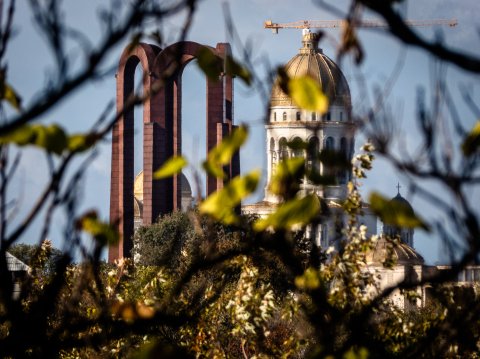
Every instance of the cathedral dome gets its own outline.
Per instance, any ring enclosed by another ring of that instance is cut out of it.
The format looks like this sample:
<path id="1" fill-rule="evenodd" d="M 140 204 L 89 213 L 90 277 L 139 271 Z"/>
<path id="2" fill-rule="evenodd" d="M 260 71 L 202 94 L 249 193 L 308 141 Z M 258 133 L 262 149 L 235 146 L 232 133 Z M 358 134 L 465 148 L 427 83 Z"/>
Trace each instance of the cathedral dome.
<path id="1" fill-rule="evenodd" d="M 284 69 L 290 78 L 295 78 L 307 75 L 314 79 L 320 86 L 322 90 L 328 97 L 330 105 L 339 105 L 347 108 L 351 108 L 351 100 L 349 86 L 342 72 L 336 63 L 331 60 L 330 58 L 323 54 L 322 50 L 317 48 L 318 36 L 316 33 L 312 33 L 308 30 L 304 31 L 303 36 L 302 47 L 296 55 L 285 65 Z M 282 90 L 278 78 L 272 89 L 271 98 L 271 106 L 295 106 L 291 98 Z"/>
<path id="2" fill-rule="evenodd" d="M 367 263 L 374 265 L 382 265 L 391 252 L 391 258 L 395 261 L 397 265 L 420 265 L 424 264 L 424 260 L 422 256 L 413 248 L 407 244 L 403 242 L 395 243 L 390 243 L 382 236 L 376 243 L 374 249 L 367 254 Z"/>

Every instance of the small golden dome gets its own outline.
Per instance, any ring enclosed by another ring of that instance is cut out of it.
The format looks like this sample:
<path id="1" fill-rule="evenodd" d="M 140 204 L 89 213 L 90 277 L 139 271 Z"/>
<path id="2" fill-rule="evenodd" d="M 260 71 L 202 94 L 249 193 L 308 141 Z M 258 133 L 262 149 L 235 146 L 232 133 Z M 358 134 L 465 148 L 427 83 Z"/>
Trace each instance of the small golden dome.
<path id="1" fill-rule="evenodd" d="M 311 77 L 318 82 L 322 90 L 328 96 L 330 105 L 340 105 L 350 109 L 351 107 L 351 100 L 349 86 L 342 72 L 335 62 L 323 54 L 322 50 L 317 48 L 318 38 L 318 34 L 307 31 L 303 32 L 302 47 L 298 53 L 286 64 L 284 68 L 289 78 L 295 78 L 307 75 Z M 295 106 L 291 98 L 281 89 L 278 79 L 272 87 L 271 100 L 271 106 Z"/>

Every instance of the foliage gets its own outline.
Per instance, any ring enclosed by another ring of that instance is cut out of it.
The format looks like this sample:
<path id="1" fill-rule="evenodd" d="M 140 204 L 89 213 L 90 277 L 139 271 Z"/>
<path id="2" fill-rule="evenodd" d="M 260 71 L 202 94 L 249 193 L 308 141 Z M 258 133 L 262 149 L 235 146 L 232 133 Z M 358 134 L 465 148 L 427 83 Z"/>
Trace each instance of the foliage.
<path id="1" fill-rule="evenodd" d="M 53 247 L 49 243 L 47 246 L 48 249 L 45 253 L 46 256 L 44 260 L 40 257 L 45 254 L 43 253 L 42 246 L 25 244 L 23 243 L 19 243 L 14 245 L 9 248 L 8 252 L 29 266 L 40 266 L 43 274 L 47 276 L 51 275 L 54 273 L 57 263 L 62 258 L 63 252 Z M 45 248 L 46 243 L 44 241 L 43 248 Z"/>
<path id="2" fill-rule="evenodd" d="M 105 138 L 121 115 L 153 94 L 134 97 L 119 114 L 108 107 L 89 132 L 69 135 L 60 124 L 39 124 L 39 119 L 84 85 L 105 76 L 104 61 L 118 44 L 130 37 L 132 50 L 143 37 L 160 37 L 159 32 L 148 34 L 148 25 L 179 13 L 187 13 L 180 41 L 192 22 L 196 1 L 181 1 L 158 5 L 157 1 L 133 0 L 125 11 L 119 11 L 116 0 L 102 12 L 101 19 L 105 31 L 99 42 L 82 48 L 84 63 L 72 65 L 66 38 L 83 38 L 62 21 L 61 1 L 30 1 L 35 23 L 51 48 L 55 65 L 51 82 L 26 106 L 21 105 L 21 96 L 6 79 L 5 51 L 10 40 L 15 1 L 10 1 L 5 21 L 0 21 L 0 100 L 17 111 L 11 118 L 2 111 L 0 130 L 0 357 L 15 357 L 226 357 L 230 358 L 305 357 L 333 358 L 402 357 L 477 357 L 480 347 L 478 286 L 455 287 L 450 283 L 467 265 L 479 257 L 480 222 L 467 194 L 479 181 L 479 122 L 469 131 L 457 131 L 457 149 L 444 149 L 436 123 L 443 115 L 427 111 L 423 102 L 419 101 L 419 120 L 422 148 L 420 156 L 400 158 L 390 149 L 391 140 L 371 111 L 362 130 L 370 140 L 350 165 L 336 153 L 316 152 L 306 143 L 289 143 L 290 148 L 301 148 L 327 168 L 352 170 L 355 179 L 349 183 L 346 201 L 331 204 L 335 211 L 325 211 L 325 199 L 300 191 L 302 180 L 321 186 L 336 184 L 313 168 L 308 168 L 303 158 L 291 158 L 280 162 L 269 189 L 283 201 L 273 214 L 264 219 L 239 215 L 239 205 L 258 185 L 261 175 L 256 171 L 229 180 L 222 169 L 247 140 L 248 130 L 242 126 L 210 152 L 202 166 L 207 173 L 225 181 L 223 188 L 200 202 L 196 212 L 167 214 L 152 226 L 141 227 L 135 234 L 134 262 L 127 258 L 107 265 L 101 261 L 102 250 L 118 241 L 117 232 L 93 211 L 78 213 L 80 184 L 97 143 Z M 411 185 L 440 209 L 448 220 L 430 223 L 375 193 L 370 197 L 373 209 L 388 223 L 398 226 L 435 229 L 447 245 L 451 242 L 450 229 L 466 249 L 450 269 L 419 279 L 406 278 L 383 289 L 378 283 L 378 269 L 369 266 L 369 256 L 381 240 L 388 244 L 385 266 L 390 268 L 398 239 L 367 235 L 367 229 L 359 219 L 364 208 L 358 182 L 371 169 L 374 154 L 382 156 L 411 179 Z M 365 7 L 384 17 L 394 35 L 470 72 L 480 73 L 480 60 L 418 37 L 405 23 L 390 1 L 352 1 L 340 50 L 342 55 L 352 53 L 358 63 L 363 59 L 363 49 L 354 27 Z M 8 190 L 19 161 L 10 154 L 30 144 L 46 153 L 51 178 L 25 217 L 12 222 Z M 329 103 L 317 84 L 307 78 L 289 79 L 281 67 L 278 71 L 282 88 L 303 108 L 324 113 Z M 230 56 L 223 60 L 204 48 L 197 54 L 199 66 L 212 81 L 226 73 L 241 78 L 247 85 L 259 82 L 253 69 Z M 64 254 L 53 249 L 45 237 L 52 225 L 52 213 L 63 209 L 66 220 Z M 321 248 L 306 233 L 327 218 L 334 222 L 338 245 Z M 398 293 L 414 304 L 420 287 L 428 289 L 430 305 L 416 311 L 400 310 L 391 303 L 391 296 Z M 19 279 L 7 271 L 6 250 L 30 264 L 32 272 Z M 18 244 L 38 217 L 43 219 L 40 248 Z M 177 174 L 188 163 L 180 156 L 172 159 L 154 173 L 158 179 Z M 426 178 L 442 185 L 442 197 L 416 184 Z M 81 253 L 81 264 L 72 264 L 75 254 Z M 72 170 L 73 159 L 83 159 L 83 163 Z M 456 201 L 447 204 L 443 198 L 445 193 Z M 20 289 L 18 298 L 12 295 L 16 286 Z M 453 161 L 451 150 L 461 159 Z"/>

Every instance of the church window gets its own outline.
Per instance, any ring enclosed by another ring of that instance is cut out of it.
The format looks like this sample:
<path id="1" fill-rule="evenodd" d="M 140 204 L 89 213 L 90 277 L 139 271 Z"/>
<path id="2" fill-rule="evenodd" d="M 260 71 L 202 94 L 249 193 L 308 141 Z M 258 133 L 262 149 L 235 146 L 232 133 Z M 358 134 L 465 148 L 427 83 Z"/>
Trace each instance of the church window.
<path id="1" fill-rule="evenodd" d="M 342 156 L 347 160 L 348 158 L 347 143 L 347 139 L 343 136 L 340 140 L 340 151 Z M 346 184 L 348 179 L 348 170 L 344 168 L 340 170 L 340 176 L 339 180 L 340 184 Z"/>
<path id="2" fill-rule="evenodd" d="M 293 157 L 303 157 L 303 150 L 300 148 L 294 148 L 292 152 Z M 302 141 L 299 137 L 295 137 L 292 142 L 298 144 L 302 143 Z"/>
<path id="3" fill-rule="evenodd" d="M 316 113 L 312 113 L 311 117 L 312 121 L 316 121 Z"/>
<path id="4" fill-rule="evenodd" d="M 285 112 L 283 112 L 283 121 L 286 121 L 287 119 L 287 113 Z"/>
<path id="5" fill-rule="evenodd" d="M 343 121 L 343 113 L 344 112 L 340 111 L 340 121 Z"/>
<path id="6" fill-rule="evenodd" d="M 301 120 L 301 113 L 300 112 L 296 112 L 296 120 L 299 121 Z"/>
<path id="7" fill-rule="evenodd" d="M 331 121 L 331 113 L 329 112 L 328 111 L 325 115 L 326 122 L 327 121 Z"/>
<path id="8" fill-rule="evenodd" d="M 319 171 L 319 162 L 318 158 L 319 146 L 319 142 L 317 137 L 313 137 L 309 140 L 309 144 L 307 152 L 307 167 L 310 169 L 314 169 L 315 171 Z"/>
<path id="9" fill-rule="evenodd" d="M 334 150 L 334 138 L 332 137 L 327 137 L 326 141 L 325 142 L 325 149 L 328 150 Z"/>
<path id="10" fill-rule="evenodd" d="M 273 112 L 273 120 L 276 121 L 277 121 L 276 114 L 276 112 Z"/>
<path id="11" fill-rule="evenodd" d="M 281 161 L 287 158 L 288 158 L 287 142 L 285 138 L 281 138 L 279 142 L 279 160 Z"/>

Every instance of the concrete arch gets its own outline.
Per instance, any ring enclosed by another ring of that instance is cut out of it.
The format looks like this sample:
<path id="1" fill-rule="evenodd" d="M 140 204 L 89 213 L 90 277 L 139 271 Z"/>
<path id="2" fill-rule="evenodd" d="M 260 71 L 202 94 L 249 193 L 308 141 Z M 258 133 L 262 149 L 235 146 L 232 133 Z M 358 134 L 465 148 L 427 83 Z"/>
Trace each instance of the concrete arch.
<path id="1" fill-rule="evenodd" d="M 154 45 L 141 43 L 133 48 L 127 47 L 121 55 L 116 75 L 117 97 L 117 110 L 119 117 L 112 130 L 112 158 L 110 204 L 110 221 L 116 225 L 121 238 L 129 238 L 125 241 L 120 239 L 119 244 L 109 247 L 109 261 L 126 256 L 129 256 L 133 245 L 131 238 L 133 234 L 134 206 L 133 194 L 134 170 L 134 110 L 132 105 L 128 103 L 134 92 L 134 77 L 136 68 L 139 64 L 143 71 L 143 94 L 151 93 L 153 84 L 151 76 L 154 60 L 161 49 Z M 152 114 L 155 110 L 156 104 L 153 98 L 147 98 L 143 106 L 144 140 L 144 156 L 149 153 L 147 145 L 145 128 L 151 121 Z"/>
<path id="2" fill-rule="evenodd" d="M 143 85 L 144 93 L 151 94 L 144 104 L 143 120 L 144 124 L 144 183 L 143 224 L 151 224 L 161 215 L 181 208 L 181 183 L 179 175 L 158 181 L 153 181 L 153 172 L 172 156 L 181 154 L 181 107 L 182 95 L 181 84 L 183 69 L 188 63 L 196 58 L 200 50 L 205 48 L 221 58 L 225 58 L 231 51 L 228 43 L 218 43 L 215 48 L 188 41 L 184 41 L 169 46 L 162 50 L 155 46 L 141 43 L 132 49 L 125 49 L 120 59 L 117 76 L 117 110 L 122 112 L 128 97 L 132 93 L 135 69 L 140 63 L 144 73 Z M 120 243 L 109 248 L 109 261 L 124 257 L 129 257 L 132 247 L 133 225 L 133 112 L 126 111 L 120 118 L 113 131 L 112 148 L 112 175 L 110 209 L 111 222 L 116 225 L 120 234 Z M 207 113 L 206 134 L 207 152 L 213 148 L 234 129 L 233 120 L 233 78 L 223 72 L 219 79 L 207 79 Z M 240 174 L 240 162 L 238 152 L 225 169 L 229 178 Z M 207 195 L 223 187 L 223 180 L 212 177 L 207 177 Z"/>

